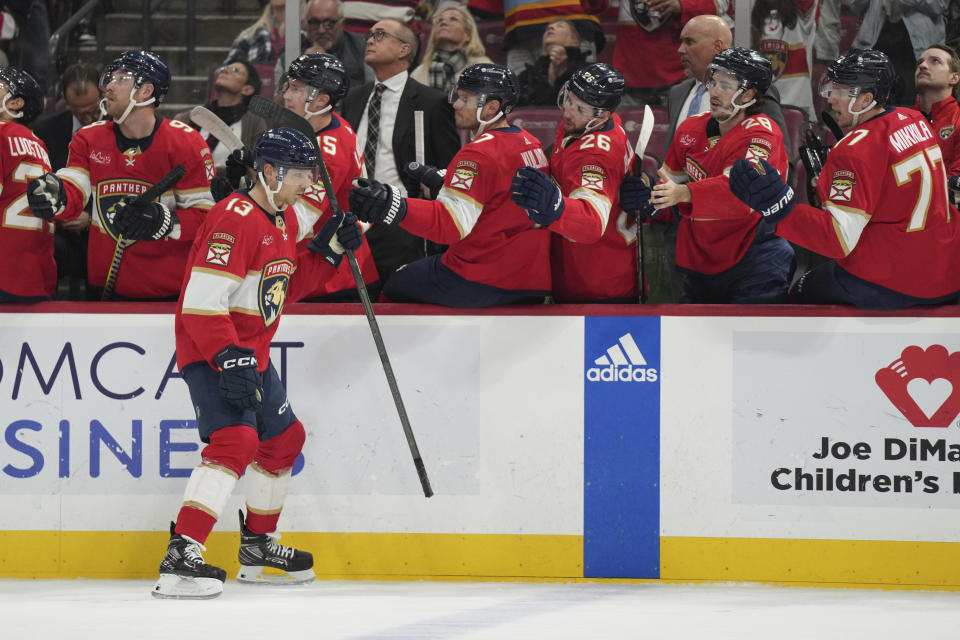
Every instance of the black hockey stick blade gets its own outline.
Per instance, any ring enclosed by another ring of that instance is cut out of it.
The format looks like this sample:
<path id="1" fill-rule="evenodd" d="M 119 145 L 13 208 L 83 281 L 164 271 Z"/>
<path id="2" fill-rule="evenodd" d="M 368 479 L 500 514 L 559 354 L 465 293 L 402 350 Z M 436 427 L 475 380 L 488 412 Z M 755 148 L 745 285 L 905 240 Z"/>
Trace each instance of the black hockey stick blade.
<path id="1" fill-rule="evenodd" d="M 829 111 L 821 111 L 821 117 L 824 123 L 833 135 L 836 141 L 839 142 L 844 136 L 842 130 Z"/>
<path id="2" fill-rule="evenodd" d="M 134 198 L 131 202 L 154 201 L 175 185 L 186 173 L 185 167 L 179 163 L 149 189 Z M 108 301 L 112 298 L 120 265 L 126 248 L 132 245 L 132 241 L 125 240 L 119 235 L 100 301 Z"/>
<path id="3" fill-rule="evenodd" d="M 272 122 L 275 126 L 288 127 L 299 131 L 308 137 L 319 151 L 316 133 L 311 125 L 306 119 L 283 106 L 259 95 L 253 95 L 250 100 L 248 108 L 250 112 Z M 329 191 L 327 197 L 331 197 Z"/>
<path id="4" fill-rule="evenodd" d="M 376 347 L 416 469 L 425 498 L 433 497 L 433 491 L 409 421 L 399 389 L 385 346 L 366 286 L 363 279 L 354 251 L 346 250 L 347 258 Z M 305 118 L 276 103 L 259 96 L 253 96 L 249 104 L 249 111 L 277 125 L 292 128 L 299 131 L 312 140 L 318 151 L 320 177 L 335 216 L 342 213 L 313 128 Z"/>

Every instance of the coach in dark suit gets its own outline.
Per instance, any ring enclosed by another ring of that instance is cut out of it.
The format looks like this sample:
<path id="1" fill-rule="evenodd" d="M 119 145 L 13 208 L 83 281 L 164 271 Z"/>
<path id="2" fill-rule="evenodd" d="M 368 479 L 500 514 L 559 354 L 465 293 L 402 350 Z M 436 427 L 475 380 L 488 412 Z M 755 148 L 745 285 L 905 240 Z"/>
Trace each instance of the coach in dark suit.
<path id="1" fill-rule="evenodd" d="M 420 185 L 408 176 L 404 167 L 415 158 L 414 111 L 423 111 L 425 163 L 445 169 L 460 147 L 460 139 L 456 130 L 452 109 L 444 94 L 409 78 L 409 70 L 417 58 L 419 42 L 412 30 L 401 22 L 387 18 L 376 23 L 367 37 L 364 61 L 375 71 L 377 81 L 351 90 L 343 101 L 342 115 L 356 131 L 358 146 L 363 155 L 365 175 L 379 181 L 404 187 L 407 197 L 424 198 Z M 386 280 L 398 267 L 426 256 L 425 241 L 397 227 L 384 225 L 370 229 L 366 235 L 382 280 Z"/>

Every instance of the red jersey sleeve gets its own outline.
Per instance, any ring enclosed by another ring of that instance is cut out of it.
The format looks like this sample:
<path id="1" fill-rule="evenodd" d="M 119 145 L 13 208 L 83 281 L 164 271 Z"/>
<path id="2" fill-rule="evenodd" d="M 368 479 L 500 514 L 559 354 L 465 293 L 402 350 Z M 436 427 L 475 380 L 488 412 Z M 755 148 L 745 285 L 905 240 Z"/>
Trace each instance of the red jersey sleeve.
<path id="1" fill-rule="evenodd" d="M 175 200 L 174 209 L 180 222 L 180 240 L 192 242 L 202 223 L 205 215 L 214 204 L 210 192 L 210 181 L 216 175 L 212 154 L 202 136 L 195 130 L 183 123 L 173 120 L 165 120 L 160 127 L 170 127 L 171 165 L 183 164 L 187 172 L 174 188 L 173 193 Z"/>

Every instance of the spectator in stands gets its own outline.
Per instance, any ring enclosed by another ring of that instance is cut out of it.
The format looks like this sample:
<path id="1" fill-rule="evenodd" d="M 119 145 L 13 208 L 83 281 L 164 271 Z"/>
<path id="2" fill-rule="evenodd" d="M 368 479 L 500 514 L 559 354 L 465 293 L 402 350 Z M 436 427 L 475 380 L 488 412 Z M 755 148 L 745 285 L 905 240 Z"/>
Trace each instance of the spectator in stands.
<path id="1" fill-rule="evenodd" d="M 283 58 L 285 35 L 285 0 L 269 0 L 260 17 L 254 24 L 242 31 L 234 41 L 224 63 L 236 60 L 243 60 L 256 64 L 267 64 L 274 65 Z"/>
<path id="2" fill-rule="evenodd" d="M 424 112 L 425 163 L 445 168 L 460 147 L 460 139 L 454 123 L 453 112 L 445 94 L 420 83 L 409 76 L 409 70 L 416 56 L 419 41 L 410 26 L 396 20 L 386 19 L 376 23 L 367 37 L 365 61 L 375 71 L 377 83 L 370 82 L 350 90 L 342 105 L 342 116 L 357 133 L 357 144 L 363 155 L 365 177 L 396 186 L 402 195 L 416 198 L 423 197 L 419 181 L 406 173 L 407 164 L 415 160 L 415 111 Z M 372 249 L 377 269 L 384 284 L 398 267 L 425 256 L 426 248 L 423 240 L 394 225 L 378 225 L 367 232 L 366 237 Z"/>
<path id="3" fill-rule="evenodd" d="M 434 17 L 433 26 L 422 62 L 412 73 L 411 77 L 421 83 L 447 93 L 456 86 L 457 79 L 464 68 L 480 62 L 492 62 L 485 54 L 485 49 L 479 37 L 475 23 L 468 10 L 461 7 L 448 7 Z"/>
<path id="4" fill-rule="evenodd" d="M 957 100 L 960 95 L 960 58 L 955 50 L 947 45 L 937 44 L 924 51 L 918 59 L 915 77 L 917 92 L 915 108 L 923 113 L 930 122 L 943 156 L 943 164 L 948 176 L 960 175 L 960 105 Z"/>
<path id="5" fill-rule="evenodd" d="M 336 56 L 344 65 L 348 72 L 351 86 L 359 86 L 374 79 L 373 70 L 363 62 L 366 45 L 363 36 L 344 30 L 344 4 L 342 0 L 311 0 L 307 7 L 305 25 L 306 35 L 311 45 L 311 51 L 331 53 Z"/>
<path id="6" fill-rule="evenodd" d="M 879 50 L 886 54 L 894 66 L 898 80 L 890 104 L 912 106 L 915 93 L 914 74 L 918 57 L 929 47 L 945 41 L 945 22 L 944 15 L 949 0 L 913 0 L 909 2 L 897 0 L 855 0 L 854 5 L 855 12 L 859 13 L 868 5 L 862 19 L 862 23 L 853 42 L 855 48 Z"/>
<path id="7" fill-rule="evenodd" d="M 521 89 L 519 106 L 553 106 L 557 104 L 557 96 L 564 83 L 579 69 L 587 64 L 586 56 L 580 47 L 581 40 L 580 35 L 572 22 L 565 19 L 558 19 L 551 22 L 542 35 L 541 56 L 531 64 L 527 64 L 523 72 L 519 74 Z"/>
<path id="8" fill-rule="evenodd" d="M 260 94 L 262 81 L 252 64 L 244 60 L 233 60 L 218 69 L 214 82 L 215 98 L 205 106 L 227 124 L 240 138 L 247 149 L 253 149 L 258 138 L 268 127 L 264 119 L 249 112 L 248 107 L 251 96 Z M 182 121 L 199 130 L 212 152 L 214 164 L 219 175 L 223 175 L 226 167 L 226 161 L 230 151 L 208 132 L 193 122 L 190 117 L 190 109 L 177 114 L 174 119 Z"/>
<path id="9" fill-rule="evenodd" d="M 639 108 L 646 104 L 655 107 L 665 106 L 667 90 L 684 79 L 684 69 L 679 58 L 664 53 L 676 51 L 680 45 L 681 30 L 692 17 L 703 14 L 725 16 L 730 4 L 730 0 L 718 0 L 705 3 L 695 0 L 653 0 L 646 2 L 631 0 L 621 0 L 613 61 L 614 66 L 622 71 L 627 82 L 627 91 L 621 106 L 627 108 Z M 638 61 L 656 61 L 649 64 L 638 64 Z"/>
<path id="10" fill-rule="evenodd" d="M 83 63 L 77 63 L 67 67 L 61 78 L 61 89 L 67 108 L 38 117 L 31 126 L 34 132 L 44 143 L 48 151 L 52 171 L 56 171 L 66 166 L 69 145 L 74 133 L 82 127 L 90 124 L 100 118 L 100 91 L 98 87 L 100 75 L 94 66 Z M 54 255 L 58 269 L 58 281 L 66 277 L 74 278 L 77 286 L 86 281 L 86 254 L 87 236 L 91 219 L 88 205 L 75 220 L 57 221 L 54 243 Z M 81 297 L 78 291 L 76 297 Z"/>
<path id="11" fill-rule="evenodd" d="M 840 54 L 839 47 L 842 36 L 841 11 L 845 6 L 849 7 L 849 0 L 821 0 L 819 14 L 817 22 L 815 41 L 814 47 L 816 60 L 823 64 L 828 64 L 837 58 Z"/>
<path id="12" fill-rule="evenodd" d="M 536 0 L 504 0 L 505 36 L 503 46 L 507 53 L 507 64 L 518 76 L 530 65 L 534 64 L 543 52 L 543 37 L 547 28 L 558 19 L 568 20 L 576 33 L 586 61 L 593 61 L 606 42 L 597 16 L 609 6 L 607 0 L 557 0 L 547 3 Z"/>
<path id="13" fill-rule="evenodd" d="M 816 34 L 816 17 L 819 0 L 758 0 L 754 6 L 751 15 L 751 41 L 755 49 L 770 60 L 774 74 L 774 85 L 779 92 L 782 103 L 796 106 L 805 110 L 808 120 L 816 121 L 817 117 L 814 108 L 810 71 L 813 63 L 813 45 Z"/>

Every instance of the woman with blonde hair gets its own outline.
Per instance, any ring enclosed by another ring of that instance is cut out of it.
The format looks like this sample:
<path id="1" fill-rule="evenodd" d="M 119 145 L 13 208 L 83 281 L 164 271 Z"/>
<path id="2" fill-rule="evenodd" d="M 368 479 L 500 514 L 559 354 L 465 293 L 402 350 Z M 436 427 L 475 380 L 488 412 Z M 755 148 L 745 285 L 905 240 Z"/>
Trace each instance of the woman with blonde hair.
<path id="1" fill-rule="evenodd" d="M 269 0 L 264 9 L 259 19 L 252 25 L 243 30 L 234 41 L 224 63 L 235 60 L 244 60 L 253 64 L 269 64 L 274 65 L 283 56 L 285 37 L 285 0 Z M 297 0 L 300 4 L 301 23 L 305 14 L 306 3 L 301 0 Z"/>
<path id="2" fill-rule="evenodd" d="M 461 71 L 468 66 L 482 62 L 493 62 L 485 54 L 485 48 L 479 36 L 475 22 L 466 7 L 453 7 L 443 8 L 433 19 L 433 26 L 422 62 L 412 73 L 411 77 L 421 83 L 446 92 L 454 88 Z"/>

